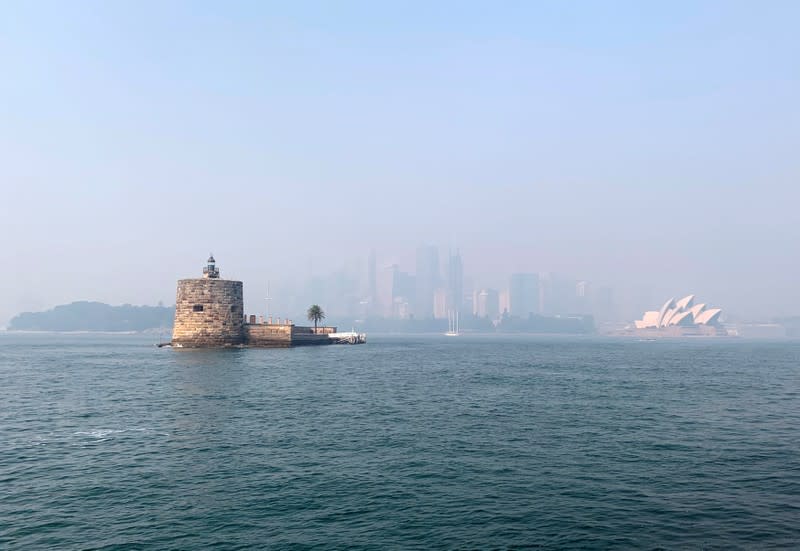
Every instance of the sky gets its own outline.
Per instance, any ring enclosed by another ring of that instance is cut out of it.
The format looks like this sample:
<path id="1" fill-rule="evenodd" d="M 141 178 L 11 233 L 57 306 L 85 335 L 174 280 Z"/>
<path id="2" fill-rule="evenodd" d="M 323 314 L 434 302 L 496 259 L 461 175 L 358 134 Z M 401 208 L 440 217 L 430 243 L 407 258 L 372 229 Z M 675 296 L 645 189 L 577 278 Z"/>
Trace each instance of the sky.
<path id="1" fill-rule="evenodd" d="M 19 311 L 44 309 L 78 299 L 137 304 L 173 303 L 177 278 L 196 276 L 212 250 L 225 277 L 243 279 L 246 288 L 269 279 L 288 281 L 365 262 L 370 249 L 408 257 L 423 242 L 461 249 L 467 276 L 495 282 L 513 271 L 555 271 L 613 286 L 619 292 L 665 298 L 695 292 L 705 301 L 749 318 L 799 314 L 800 94 L 800 3 L 792 1 L 602 2 L 146 2 L 19 2 L 0 5 L 0 244 L 6 270 L 0 290 L 0 327 Z"/>

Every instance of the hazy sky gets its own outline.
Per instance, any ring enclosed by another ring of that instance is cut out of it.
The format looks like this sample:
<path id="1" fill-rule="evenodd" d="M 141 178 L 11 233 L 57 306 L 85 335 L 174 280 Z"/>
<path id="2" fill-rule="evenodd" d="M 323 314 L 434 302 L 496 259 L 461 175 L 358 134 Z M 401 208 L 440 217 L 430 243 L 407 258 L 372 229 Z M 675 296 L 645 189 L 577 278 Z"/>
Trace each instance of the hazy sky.
<path id="1" fill-rule="evenodd" d="M 209 251 L 214 251 L 226 276 L 254 283 L 334 269 L 376 250 L 410 257 L 421 242 L 460 247 L 467 273 L 478 279 L 498 278 L 513 270 L 558 271 L 625 289 L 647 289 L 658 297 L 696 291 L 704 301 L 751 316 L 800 312 L 798 241 L 800 237 L 800 37 L 800 1 L 628 2 L 173 2 L 6 2 L 0 8 L 0 225 L 5 278 L 0 288 L 0 327 L 15 313 L 81 299 L 137 303 L 174 302 L 175 279 L 197 275 Z"/>

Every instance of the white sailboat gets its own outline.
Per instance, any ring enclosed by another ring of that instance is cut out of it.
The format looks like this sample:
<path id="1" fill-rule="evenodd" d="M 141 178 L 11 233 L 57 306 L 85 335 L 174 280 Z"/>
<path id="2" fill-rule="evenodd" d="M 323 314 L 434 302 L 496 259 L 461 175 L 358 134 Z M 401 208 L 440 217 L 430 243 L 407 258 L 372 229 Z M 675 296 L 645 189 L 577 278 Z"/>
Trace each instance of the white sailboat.
<path id="1" fill-rule="evenodd" d="M 444 334 L 447 336 L 459 336 L 459 315 L 458 311 L 448 311 L 448 331 Z"/>

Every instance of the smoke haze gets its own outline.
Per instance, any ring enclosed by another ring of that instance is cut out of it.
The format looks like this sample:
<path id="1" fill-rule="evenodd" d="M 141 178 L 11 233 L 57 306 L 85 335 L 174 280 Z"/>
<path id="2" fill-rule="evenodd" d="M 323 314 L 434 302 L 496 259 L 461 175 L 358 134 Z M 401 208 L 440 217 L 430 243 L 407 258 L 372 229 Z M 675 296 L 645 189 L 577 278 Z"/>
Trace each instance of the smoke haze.
<path id="1" fill-rule="evenodd" d="M 461 3 L 154 3 L 21 3 L 5 5 L 0 23 L 0 140 L 2 245 L 5 278 L 0 290 L 0 327 L 16 313 L 84 299 L 137 304 L 173 303 L 176 279 L 198 276 L 209 252 L 214 252 L 224 277 L 244 280 L 246 305 L 262 310 L 269 280 L 275 308 L 293 309 L 289 295 L 314 300 L 314 281 L 348 280 L 356 295 L 366 293 L 369 251 L 376 250 L 377 264 L 415 273 L 416 251 L 422 244 L 438 245 L 440 260 L 457 249 L 463 257 L 465 290 L 505 287 L 513 272 L 553 272 L 612 288 L 623 318 L 656 308 L 670 296 L 693 293 L 744 320 L 798 313 L 798 191 L 800 127 L 797 20 L 798 2 L 725 2 Z"/>

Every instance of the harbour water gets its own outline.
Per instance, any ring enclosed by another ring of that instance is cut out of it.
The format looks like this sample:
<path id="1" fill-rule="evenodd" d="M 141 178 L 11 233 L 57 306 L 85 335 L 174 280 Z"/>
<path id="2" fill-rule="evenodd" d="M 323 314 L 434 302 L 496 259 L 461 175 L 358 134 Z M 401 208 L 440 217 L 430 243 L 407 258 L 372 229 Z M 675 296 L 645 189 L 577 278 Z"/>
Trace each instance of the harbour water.
<path id="1" fill-rule="evenodd" d="M 367 346 L 187 351 L 156 349 L 148 336 L 0 334 L 0 548 L 102 549 L 285 548 L 496 548 L 534 546 L 545 548 L 784 548 L 800 546 L 800 343 L 714 339 L 645 341 L 586 338 L 372 336 Z"/>

